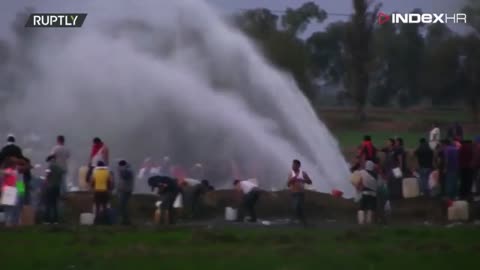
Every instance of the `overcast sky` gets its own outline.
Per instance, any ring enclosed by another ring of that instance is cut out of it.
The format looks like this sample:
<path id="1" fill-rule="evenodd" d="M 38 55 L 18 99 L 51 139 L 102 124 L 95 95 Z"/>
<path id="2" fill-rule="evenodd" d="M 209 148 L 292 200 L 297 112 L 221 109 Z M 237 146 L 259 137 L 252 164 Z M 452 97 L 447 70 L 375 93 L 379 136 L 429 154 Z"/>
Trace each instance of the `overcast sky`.
<path id="1" fill-rule="evenodd" d="M 90 12 L 83 7 L 83 0 L 0 0 L 0 35 L 4 36 L 7 31 L 9 24 L 13 19 L 16 13 L 26 7 L 34 7 L 39 12 Z M 415 8 L 420 8 L 425 12 L 457 12 L 464 4 L 468 0 L 383 0 L 384 5 L 382 12 L 394 12 L 392 11 L 407 12 Z M 240 9 L 246 9 L 260 7 L 265 7 L 274 10 L 283 10 L 287 7 L 297 7 L 310 0 L 206 0 L 221 9 L 228 13 L 237 11 Z M 352 13 L 352 0 L 312 0 L 329 13 Z M 345 19 L 345 17 L 337 16 L 331 16 L 326 23 L 337 20 Z M 175 1 L 173 0 L 159 0 L 159 2 L 164 1 Z"/>

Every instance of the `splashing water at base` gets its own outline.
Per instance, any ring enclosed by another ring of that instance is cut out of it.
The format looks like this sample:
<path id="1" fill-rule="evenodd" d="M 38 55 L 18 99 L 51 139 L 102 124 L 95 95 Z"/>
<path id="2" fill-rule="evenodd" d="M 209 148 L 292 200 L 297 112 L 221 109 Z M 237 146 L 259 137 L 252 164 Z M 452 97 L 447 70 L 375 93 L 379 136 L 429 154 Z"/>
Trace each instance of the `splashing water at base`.
<path id="1" fill-rule="evenodd" d="M 259 183 L 266 188 L 284 188 L 292 159 L 297 158 L 302 161 L 304 169 L 312 176 L 315 190 L 329 192 L 333 187 L 342 190 L 347 197 L 353 195 L 346 163 L 336 142 L 290 77 L 277 71 L 267 63 L 247 38 L 224 22 L 215 10 L 199 0 L 153 1 L 85 1 L 85 11 L 90 13 L 81 29 L 50 29 L 39 31 L 30 49 L 35 75 L 25 78 L 26 92 L 19 102 L 10 103 L 7 110 L 13 126 L 19 129 L 31 128 L 53 138 L 58 133 L 65 134 L 74 151 L 85 158 L 92 137 L 100 136 L 109 144 L 112 156 L 141 161 L 142 157 L 168 155 L 183 162 L 204 161 L 212 168 L 231 158 L 244 163 L 254 163 L 263 173 Z M 226 179 L 220 183 L 229 187 L 232 179 Z"/>

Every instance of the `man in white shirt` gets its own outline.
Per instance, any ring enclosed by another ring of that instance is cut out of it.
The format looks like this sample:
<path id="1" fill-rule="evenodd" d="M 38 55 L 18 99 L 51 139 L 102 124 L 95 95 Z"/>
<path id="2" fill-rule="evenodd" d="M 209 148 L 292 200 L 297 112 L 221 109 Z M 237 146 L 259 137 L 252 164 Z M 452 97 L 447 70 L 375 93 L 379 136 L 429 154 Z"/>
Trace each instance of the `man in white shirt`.
<path id="1" fill-rule="evenodd" d="M 432 126 L 432 128 L 429 135 L 429 145 L 432 150 L 436 150 L 438 145 L 439 145 L 441 136 L 439 126 L 438 128 L 438 124 L 434 123 Z"/>
<path id="2" fill-rule="evenodd" d="M 233 184 L 235 188 L 235 190 L 242 194 L 242 204 L 239 212 L 238 221 L 242 221 L 244 211 L 247 211 L 250 217 L 249 222 L 256 222 L 257 218 L 255 209 L 255 205 L 259 199 L 260 191 L 257 185 L 250 181 L 244 180 L 235 180 Z"/>
<path id="3" fill-rule="evenodd" d="M 63 135 L 59 135 L 58 137 L 57 135 L 57 143 L 53 148 L 50 154 L 51 156 L 55 156 L 55 159 L 56 165 L 60 167 L 63 171 L 64 172 L 61 185 L 61 189 L 62 193 L 66 193 L 66 181 L 68 173 L 68 162 L 70 157 L 70 153 L 69 149 L 65 146 L 65 138 Z"/>

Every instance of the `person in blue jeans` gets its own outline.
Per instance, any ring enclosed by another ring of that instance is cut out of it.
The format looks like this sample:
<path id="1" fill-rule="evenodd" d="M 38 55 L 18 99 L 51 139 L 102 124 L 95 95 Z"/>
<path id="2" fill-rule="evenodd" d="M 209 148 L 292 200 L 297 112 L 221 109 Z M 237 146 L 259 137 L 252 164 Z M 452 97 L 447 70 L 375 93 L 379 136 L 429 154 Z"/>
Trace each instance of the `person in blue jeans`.
<path id="1" fill-rule="evenodd" d="M 421 191 L 425 197 L 430 196 L 429 183 L 429 177 L 432 171 L 433 167 L 433 163 L 434 155 L 433 151 L 430 147 L 425 138 L 421 138 L 419 142 L 419 146 L 414 153 L 418 163 L 418 171 L 420 178 L 420 185 Z"/>

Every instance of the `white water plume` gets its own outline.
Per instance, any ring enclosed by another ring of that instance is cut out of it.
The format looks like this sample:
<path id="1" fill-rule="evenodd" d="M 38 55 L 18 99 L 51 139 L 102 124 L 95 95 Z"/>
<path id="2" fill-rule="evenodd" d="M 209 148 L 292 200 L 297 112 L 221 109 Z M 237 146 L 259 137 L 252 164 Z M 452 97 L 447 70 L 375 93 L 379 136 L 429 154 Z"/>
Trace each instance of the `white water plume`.
<path id="1" fill-rule="evenodd" d="M 225 22 L 218 12 L 200 0 L 150 1 L 85 1 L 85 11 L 89 13 L 81 29 L 52 29 L 40 30 L 29 50 L 32 63 L 33 74 L 24 77 L 25 93 L 19 101 L 10 103 L 7 110 L 13 126 L 19 130 L 31 129 L 51 138 L 62 132 L 78 155 L 85 161 L 92 137 L 100 136 L 110 147 L 112 157 L 121 157 L 138 161 L 147 156 L 161 157 L 169 154 L 173 160 L 185 163 L 203 161 L 210 169 L 221 166 L 223 161 L 233 158 L 242 163 L 254 163 L 262 173 L 259 181 L 264 188 L 284 188 L 292 159 L 298 158 L 313 179 L 315 189 L 328 192 L 333 188 L 343 190 L 348 197 L 353 194 L 346 163 L 336 141 L 318 118 L 307 100 L 290 77 L 269 65 L 246 37 Z M 232 179 L 213 179 L 217 184 L 229 186 Z"/>

